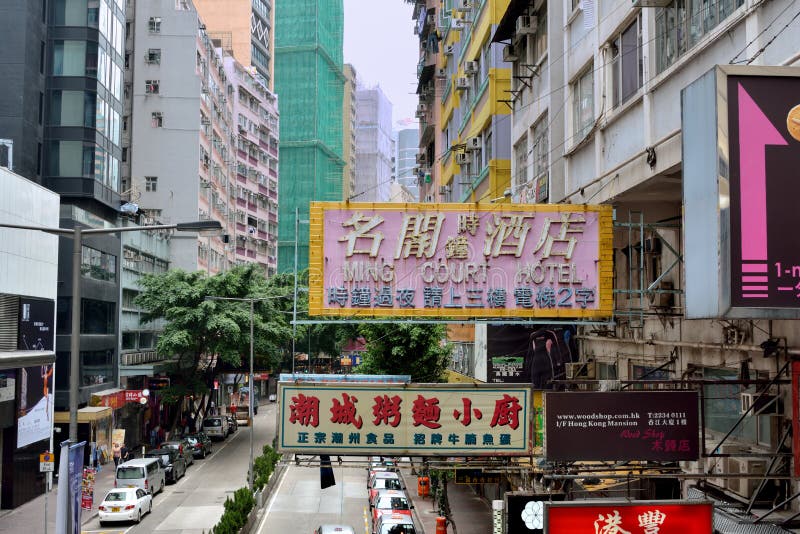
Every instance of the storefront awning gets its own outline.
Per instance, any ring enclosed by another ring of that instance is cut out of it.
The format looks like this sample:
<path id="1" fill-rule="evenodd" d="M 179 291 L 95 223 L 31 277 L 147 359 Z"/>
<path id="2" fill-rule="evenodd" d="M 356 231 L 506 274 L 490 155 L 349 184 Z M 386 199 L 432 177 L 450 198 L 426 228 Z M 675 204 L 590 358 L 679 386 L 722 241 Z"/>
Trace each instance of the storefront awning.
<path id="1" fill-rule="evenodd" d="M 501 42 L 511 39 L 514 33 L 516 20 L 520 15 L 524 14 L 526 10 L 531 6 L 532 2 L 529 0 L 511 0 L 506 11 L 496 29 L 492 37 L 491 42 Z"/>
<path id="2" fill-rule="evenodd" d="M 31 366 L 51 364 L 55 362 L 55 352 L 51 351 L 16 350 L 14 351 L 4 351 L 0 352 L 0 369 L 6 369 L 26 367 Z"/>
<path id="3" fill-rule="evenodd" d="M 79 409 L 77 413 L 78 417 L 78 423 L 94 422 L 100 420 L 111 417 L 113 410 L 109 407 L 90 407 L 92 406 Z M 69 423 L 70 412 L 55 412 L 54 417 L 54 423 Z"/>
<path id="4" fill-rule="evenodd" d="M 125 404 L 124 389 L 116 388 L 103 390 L 92 393 L 90 404 L 96 407 L 109 407 L 115 409 L 120 407 Z"/>

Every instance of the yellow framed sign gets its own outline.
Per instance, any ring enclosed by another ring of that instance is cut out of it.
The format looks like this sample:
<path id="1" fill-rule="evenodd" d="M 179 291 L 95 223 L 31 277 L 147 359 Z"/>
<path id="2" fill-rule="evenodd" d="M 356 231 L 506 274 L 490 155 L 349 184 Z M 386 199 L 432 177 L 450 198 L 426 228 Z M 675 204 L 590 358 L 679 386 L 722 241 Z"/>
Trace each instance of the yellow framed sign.
<path id="1" fill-rule="evenodd" d="M 312 202 L 310 209 L 310 244 L 309 315 L 336 316 L 490 318 L 604 318 L 612 315 L 612 207 L 603 205 L 408 203 L 372 203 Z"/>

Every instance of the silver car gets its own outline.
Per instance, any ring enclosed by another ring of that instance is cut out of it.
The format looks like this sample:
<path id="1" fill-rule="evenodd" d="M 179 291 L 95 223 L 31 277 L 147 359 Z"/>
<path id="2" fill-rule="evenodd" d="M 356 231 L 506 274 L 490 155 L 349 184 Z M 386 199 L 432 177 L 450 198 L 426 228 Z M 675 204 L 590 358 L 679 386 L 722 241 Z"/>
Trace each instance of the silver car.
<path id="1" fill-rule="evenodd" d="M 313 534 L 355 534 L 354 528 L 344 525 L 322 525 L 315 529 Z"/>

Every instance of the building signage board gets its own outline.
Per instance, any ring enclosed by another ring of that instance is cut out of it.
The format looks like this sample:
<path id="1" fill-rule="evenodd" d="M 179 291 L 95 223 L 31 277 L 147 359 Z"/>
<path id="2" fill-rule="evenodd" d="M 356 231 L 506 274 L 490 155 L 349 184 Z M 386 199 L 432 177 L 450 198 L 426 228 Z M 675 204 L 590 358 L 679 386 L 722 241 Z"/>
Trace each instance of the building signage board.
<path id="1" fill-rule="evenodd" d="M 419 316 L 465 318 L 496 317 L 600 318 L 612 315 L 612 213 L 611 206 L 491 204 L 466 205 L 458 203 L 422 204 L 313 202 L 311 206 L 311 233 L 320 237 L 312 241 L 310 253 L 309 310 L 310 315 L 364 316 Z"/>
<path id="2" fill-rule="evenodd" d="M 595 502 L 585 504 L 590 501 L 574 502 L 553 502 L 544 506 L 544 531 L 553 533 L 582 532 L 643 534 L 648 533 L 669 534 L 707 534 L 713 532 L 713 504 L 705 501 L 679 501 Z"/>
<path id="3" fill-rule="evenodd" d="M 800 235 L 785 230 L 800 225 L 800 214 L 795 206 L 800 187 L 796 179 L 796 170 L 800 164 L 800 74 L 797 68 L 738 66 L 716 66 L 684 90 L 682 96 L 683 109 L 684 199 L 686 254 L 686 298 L 687 318 L 800 318 Z"/>
<path id="4" fill-rule="evenodd" d="M 294 384 L 278 382 L 279 411 L 279 449 L 284 452 L 320 454 L 420 455 L 429 456 L 489 455 L 522 456 L 530 454 L 532 445 L 531 428 L 531 391 L 528 387 L 507 385 L 503 386 L 450 384 L 423 384 L 393 385 L 308 383 Z"/>
<path id="5" fill-rule="evenodd" d="M 544 507 L 554 501 L 559 502 L 564 500 L 566 495 L 562 493 L 543 493 L 539 494 L 531 492 L 506 492 L 504 496 L 506 515 L 506 532 L 510 533 L 539 534 L 544 534 Z"/>
<path id="6" fill-rule="evenodd" d="M 545 426 L 545 456 L 548 461 L 599 461 L 632 460 L 671 461 L 697 460 L 699 456 L 699 404 L 697 391 L 634 391 L 630 392 L 544 392 Z"/>
<path id="7" fill-rule="evenodd" d="M 411 375 L 376 375 L 354 374 L 310 374 L 298 373 L 294 374 L 288 373 L 281 373 L 279 376 L 279 382 L 345 382 L 374 383 L 407 383 L 411 382 Z"/>
<path id="8" fill-rule="evenodd" d="M 499 484 L 501 481 L 501 476 L 499 472 L 490 473 L 483 470 L 484 469 L 460 468 L 456 468 L 455 470 L 454 483 L 466 485 L 475 484 Z"/>

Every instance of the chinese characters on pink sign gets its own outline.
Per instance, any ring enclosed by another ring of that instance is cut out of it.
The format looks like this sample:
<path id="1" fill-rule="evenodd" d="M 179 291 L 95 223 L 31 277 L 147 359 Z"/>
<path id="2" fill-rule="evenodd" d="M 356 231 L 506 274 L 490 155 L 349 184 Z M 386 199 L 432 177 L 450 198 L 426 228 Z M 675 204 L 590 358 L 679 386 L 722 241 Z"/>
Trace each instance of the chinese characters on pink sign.
<path id="1" fill-rule="evenodd" d="M 324 314 L 343 310 L 367 312 L 372 315 L 389 315 L 414 310 L 424 315 L 467 316 L 503 316 L 512 313 L 519 316 L 583 316 L 595 314 L 601 309 L 601 229 L 607 211 L 580 206 L 551 207 L 545 212 L 538 206 L 512 206 L 507 209 L 476 207 L 462 204 L 418 205 L 348 205 L 347 209 L 338 209 L 340 204 L 317 203 L 312 206 L 312 217 L 317 213 L 322 220 L 322 250 L 318 257 L 322 286 L 316 308 L 312 303 L 312 311 Z"/>
<path id="2" fill-rule="evenodd" d="M 301 451 L 369 452 L 374 454 L 380 451 L 435 455 L 469 451 L 473 454 L 525 454 L 530 445 L 529 390 L 522 388 L 422 386 L 345 386 L 328 384 L 280 385 L 281 425 L 280 431 L 281 449 Z"/>

